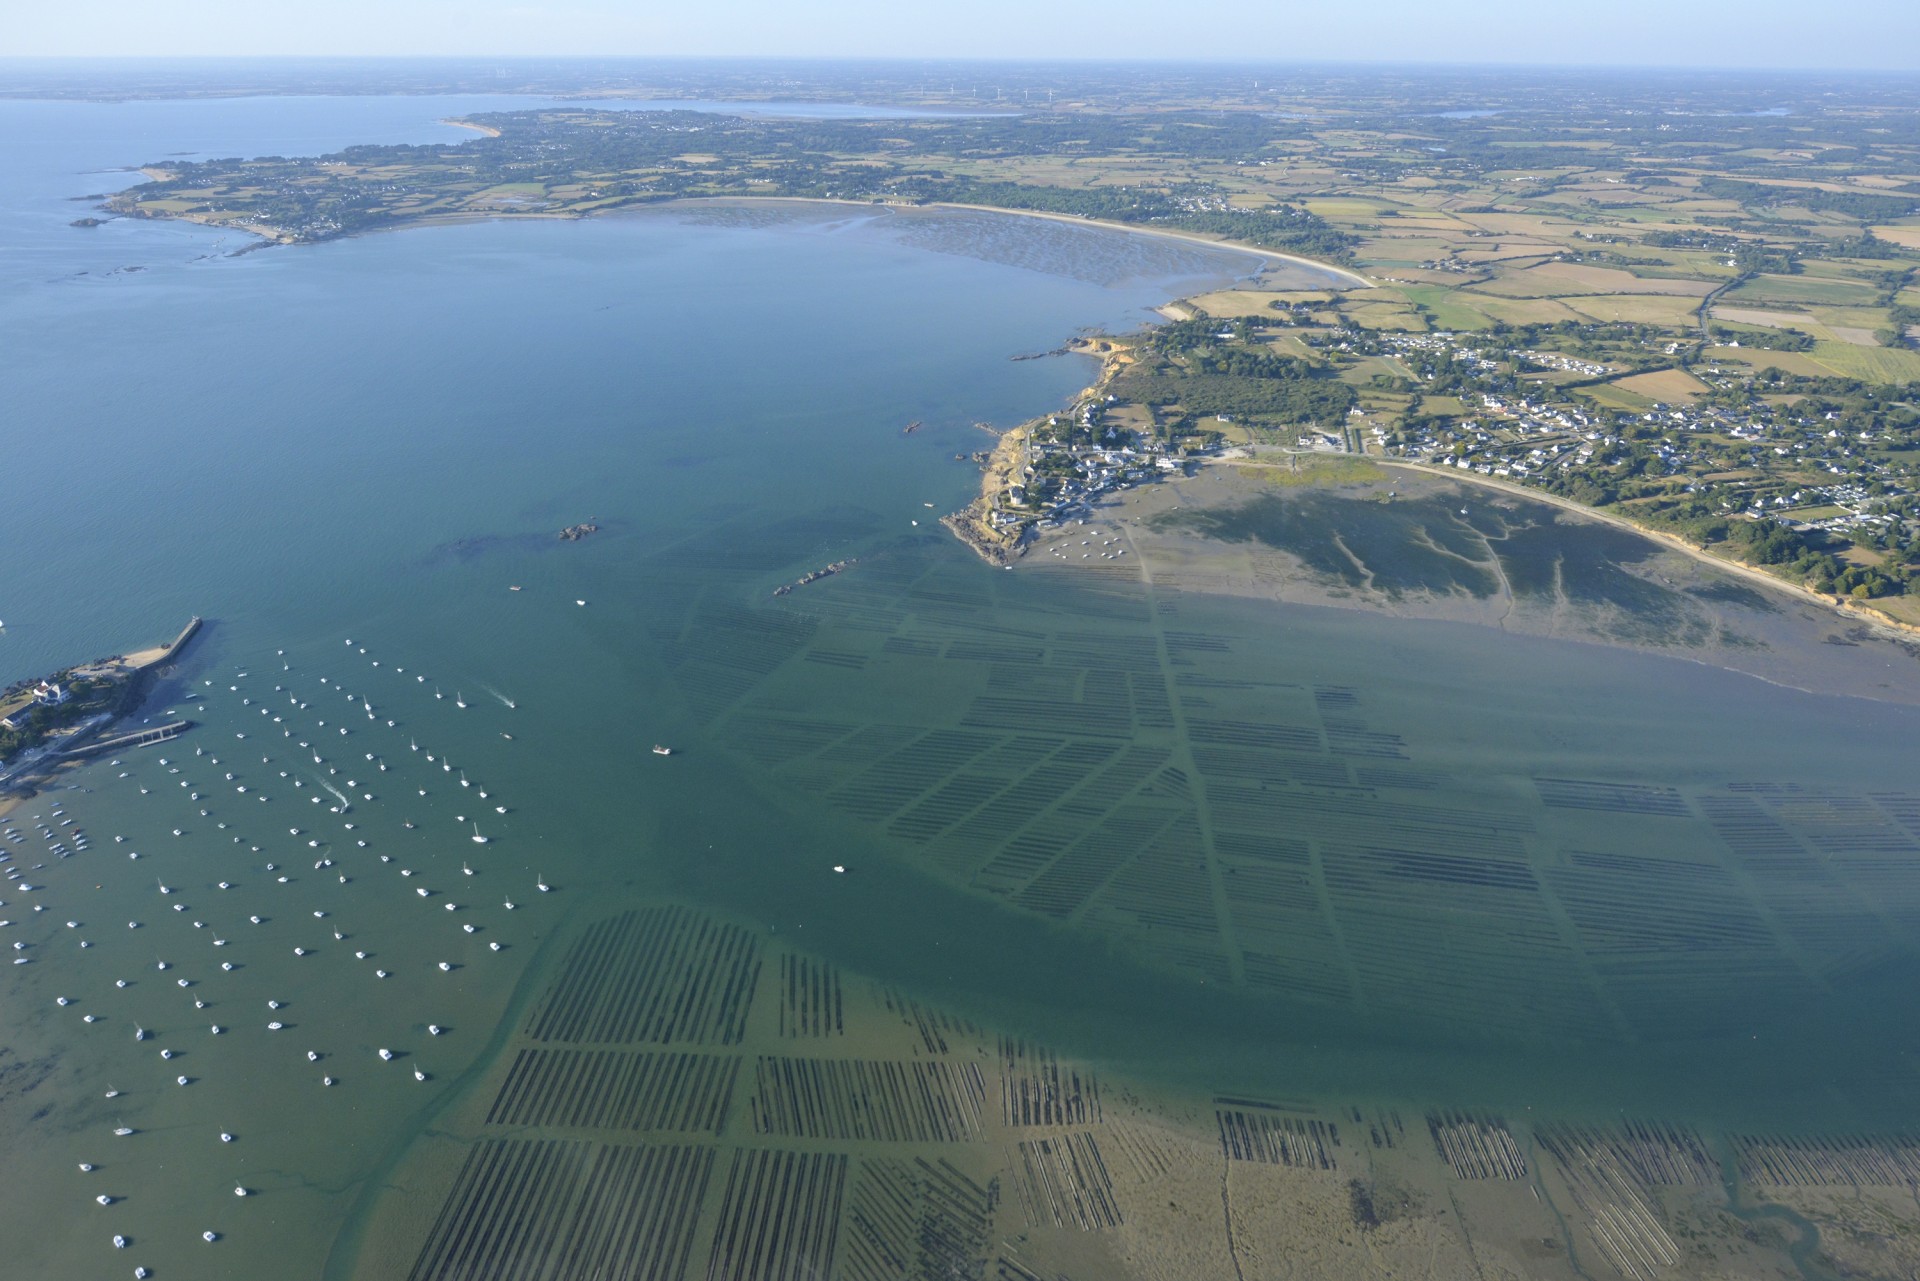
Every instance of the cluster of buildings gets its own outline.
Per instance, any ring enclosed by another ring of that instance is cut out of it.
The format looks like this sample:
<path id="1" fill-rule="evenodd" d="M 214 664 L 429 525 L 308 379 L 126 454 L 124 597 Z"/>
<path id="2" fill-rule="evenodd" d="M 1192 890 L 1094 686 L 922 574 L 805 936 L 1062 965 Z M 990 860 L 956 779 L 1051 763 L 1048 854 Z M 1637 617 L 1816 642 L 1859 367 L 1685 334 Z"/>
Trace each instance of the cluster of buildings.
<path id="1" fill-rule="evenodd" d="M 1106 407 L 1115 401 L 1113 396 L 1083 401 L 1069 417 L 1053 416 L 1030 434 L 1024 444 L 1024 460 L 1003 493 L 1003 505 L 990 512 L 989 522 L 999 529 L 1034 522 L 1044 529 L 1084 513 L 1098 497 L 1139 483 L 1157 474 L 1181 469 L 1180 451 L 1171 452 L 1160 442 L 1106 421 Z"/>
<path id="2" fill-rule="evenodd" d="M 37 706 L 58 707 L 70 701 L 71 693 L 53 680 L 42 680 L 32 685 L 29 691 L 30 699 L 25 708 L 18 709 L 10 715 L 0 717 L 0 730 L 17 731 L 23 727 L 22 713 L 28 708 Z"/>
<path id="3" fill-rule="evenodd" d="M 1462 415 L 1427 418 L 1393 431 L 1385 424 L 1373 424 L 1370 443 L 1379 452 L 1498 477 L 1541 482 L 1557 476 L 1603 482 L 1633 476 L 1685 479 L 1684 492 L 1706 495 L 1717 511 L 1843 534 L 1904 535 L 1906 523 L 1900 514 L 1912 492 L 1908 477 L 1874 450 L 1894 443 L 1892 432 L 1854 424 L 1844 429 L 1837 414 L 1756 399 L 1742 406 L 1656 404 L 1641 413 L 1610 412 L 1567 400 L 1551 400 L 1548 386 L 1517 387 L 1505 378 L 1501 390 L 1451 389 L 1464 408 Z M 1602 362 L 1548 352 L 1514 351 L 1502 355 L 1589 378 L 1616 372 Z M 1452 335 L 1372 335 L 1386 349 L 1412 354 L 1452 345 Z M 1501 364 L 1476 348 L 1453 347 L 1451 370 L 1485 374 Z"/>
<path id="4" fill-rule="evenodd" d="M 1593 502 L 1687 494 L 1700 511 L 1825 531 L 1894 551 L 1920 540 L 1920 494 L 1890 448 L 1901 433 L 1870 414 L 1831 411 L 1824 402 L 1786 397 L 1708 397 L 1689 405 L 1654 404 L 1638 412 L 1613 409 L 1587 395 L 1556 394 L 1557 379 L 1526 376 L 1551 369 L 1585 386 L 1622 372 L 1599 358 L 1489 345 L 1488 336 L 1334 331 L 1321 345 L 1325 350 L 1400 357 L 1416 390 L 1425 390 L 1427 412 L 1409 411 L 1397 421 L 1355 409 L 1347 427 L 1303 429 L 1297 444 L 1304 449 L 1359 450 L 1530 484 Z M 997 499 L 986 505 L 986 524 L 1005 535 L 1027 526 L 1046 529 L 1084 514 L 1100 496 L 1183 467 L 1183 459 L 1218 441 L 1209 434 L 1172 441 L 1117 421 L 1113 396 L 1087 398 L 1068 413 L 1038 423 L 1021 444 Z M 1430 412 L 1442 395 L 1448 412 Z"/>

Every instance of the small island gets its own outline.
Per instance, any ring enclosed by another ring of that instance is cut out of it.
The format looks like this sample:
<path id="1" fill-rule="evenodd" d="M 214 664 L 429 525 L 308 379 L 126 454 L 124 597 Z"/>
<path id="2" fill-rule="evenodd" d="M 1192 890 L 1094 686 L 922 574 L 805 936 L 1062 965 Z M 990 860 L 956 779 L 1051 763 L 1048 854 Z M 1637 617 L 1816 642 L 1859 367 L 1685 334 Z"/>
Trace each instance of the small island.
<path id="1" fill-rule="evenodd" d="M 558 538 L 562 541 L 580 541 L 593 534 L 599 532 L 599 525 L 590 521 L 568 526 L 559 531 Z"/>

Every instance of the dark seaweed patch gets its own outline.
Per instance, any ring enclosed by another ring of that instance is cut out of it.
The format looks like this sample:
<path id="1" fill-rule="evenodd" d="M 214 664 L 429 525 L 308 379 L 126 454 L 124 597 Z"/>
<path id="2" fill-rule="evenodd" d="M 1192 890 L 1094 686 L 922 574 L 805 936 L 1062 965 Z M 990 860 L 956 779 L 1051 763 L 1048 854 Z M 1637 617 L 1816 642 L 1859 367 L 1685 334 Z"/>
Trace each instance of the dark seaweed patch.
<path id="1" fill-rule="evenodd" d="M 1662 550 L 1653 540 L 1612 526 L 1567 519 L 1544 503 L 1476 502 L 1453 493 L 1384 502 L 1311 489 L 1298 493 L 1266 493 L 1233 508 L 1163 512 L 1148 521 L 1155 528 L 1186 528 L 1225 542 L 1257 542 L 1289 553 L 1328 582 L 1397 599 L 1411 592 L 1491 598 L 1504 586 L 1517 601 L 1575 605 L 1608 613 L 1605 629 L 1621 638 L 1652 643 L 1704 644 L 1713 633 L 1690 595 L 1630 571 Z M 1692 593 L 1767 608 L 1760 594 L 1732 583 Z"/>
<path id="2" fill-rule="evenodd" d="M 1760 612 L 1776 614 L 1781 612 L 1780 607 L 1763 593 L 1755 588 L 1727 579 L 1717 579 L 1707 583 L 1690 586 L 1685 589 L 1689 594 L 1704 600 L 1736 605 Z"/>
<path id="3" fill-rule="evenodd" d="M 1484 538 L 1437 499 L 1417 499 L 1393 503 L 1359 502 L 1324 493 L 1264 494 L 1235 508 L 1161 513 L 1149 521 L 1156 528 L 1190 528 L 1206 536 L 1229 542 L 1256 542 L 1297 555 L 1312 571 L 1348 585 L 1397 597 L 1408 592 L 1465 593 L 1482 599 L 1496 594 L 1499 585 Z"/>
<path id="4" fill-rule="evenodd" d="M 1622 566 L 1643 563 L 1659 551 L 1658 545 L 1636 534 L 1606 525 L 1560 521 L 1552 510 L 1540 508 L 1540 520 L 1513 528 L 1496 548 L 1516 598 L 1559 595 L 1571 604 L 1617 609 L 1638 625 L 1621 628 L 1649 640 L 1674 639 L 1700 644 L 1704 624 L 1695 606 L 1683 593 L 1630 572 Z"/>

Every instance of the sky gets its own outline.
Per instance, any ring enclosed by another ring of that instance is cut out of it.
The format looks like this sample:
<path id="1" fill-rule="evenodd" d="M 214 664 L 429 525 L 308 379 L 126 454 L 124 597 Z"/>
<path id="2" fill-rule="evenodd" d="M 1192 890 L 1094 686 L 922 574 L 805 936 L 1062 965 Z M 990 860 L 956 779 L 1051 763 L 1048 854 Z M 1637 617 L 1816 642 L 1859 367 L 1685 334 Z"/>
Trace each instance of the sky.
<path id="1" fill-rule="evenodd" d="M 1220 60 L 1237 62 L 1366 61 L 1920 70 L 1920 2 L 1897 0 L 1363 0 L 813 0 L 87 0 L 83 4 L 7 0 L 13 13 L 0 22 L 0 55 L 179 56 L 316 55 L 433 56 L 588 55 Z"/>

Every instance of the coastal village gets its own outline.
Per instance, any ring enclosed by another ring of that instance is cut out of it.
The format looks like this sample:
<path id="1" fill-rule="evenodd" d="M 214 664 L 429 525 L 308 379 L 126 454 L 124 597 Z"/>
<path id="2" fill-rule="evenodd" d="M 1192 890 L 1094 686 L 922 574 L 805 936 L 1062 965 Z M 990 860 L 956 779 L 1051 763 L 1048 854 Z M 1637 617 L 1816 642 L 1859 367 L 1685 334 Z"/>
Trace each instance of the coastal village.
<path id="1" fill-rule="evenodd" d="M 1369 427 L 1370 451 L 1526 483 L 1591 476 L 1598 468 L 1679 480 L 1681 492 L 1710 500 L 1713 512 L 1775 522 L 1801 533 L 1822 531 L 1906 547 L 1920 532 L 1912 516 L 1912 470 L 1890 454 L 1904 448 L 1904 436 L 1886 415 L 1859 416 L 1819 404 L 1819 397 L 1762 399 L 1747 404 L 1657 402 L 1640 413 L 1612 411 L 1556 393 L 1552 383 L 1517 384 L 1499 377 L 1503 368 L 1518 364 L 1560 368 L 1580 378 L 1611 378 L 1626 372 L 1603 364 L 1560 358 L 1550 367 L 1542 353 L 1490 350 L 1483 335 L 1383 335 L 1367 343 L 1419 368 L 1415 376 L 1428 383 L 1440 375 L 1429 366 L 1436 360 L 1463 367 L 1485 385 L 1457 388 L 1460 413 L 1399 426 L 1375 421 Z M 1731 388 L 1719 369 L 1709 366 L 1695 375 Z"/>
<path id="2" fill-rule="evenodd" d="M 987 458 L 981 496 L 966 508 L 945 518 L 942 523 L 991 563 L 1006 564 L 1019 557 L 1033 537 L 1087 516 L 1099 498 L 1190 466 L 1193 459 L 1219 451 L 1219 433 L 1166 436 L 1152 430 L 1152 412 L 1123 402 L 1108 388 L 1116 375 L 1133 361 L 1132 346 L 1116 339 L 1089 339 L 1061 351 L 1101 357 L 1104 366 L 1100 381 L 1081 395 L 1070 409 L 1025 423 L 1007 432 Z"/>
<path id="3" fill-rule="evenodd" d="M 1538 331 L 1417 333 L 1369 330 L 1287 304 L 1283 316 L 1216 319 L 1190 303 L 1174 313 L 1182 318 L 1142 338 L 1089 340 L 1075 349 L 1106 361 L 1100 379 L 1067 410 L 1010 431 L 988 462 L 980 498 L 947 524 L 989 561 L 1008 563 L 1039 535 L 1086 515 L 1101 496 L 1200 465 L 1273 453 L 1345 454 L 1445 468 L 1470 481 L 1500 482 L 1534 488 L 1773 573 L 1787 582 L 1856 604 L 1871 602 L 1905 623 L 1906 586 L 1920 574 L 1920 480 L 1909 452 L 1920 436 L 1920 384 L 1880 388 L 1765 369 L 1755 376 L 1720 364 L 1711 351 L 1688 367 L 1634 374 L 1648 360 L 1635 335 L 1598 322 Z M 1352 391 L 1329 415 L 1282 412 L 1199 413 L 1252 380 L 1218 371 L 1232 367 L 1279 375 L 1271 384 L 1320 380 Z M 1671 385 L 1675 398 L 1625 403 L 1608 392 L 1637 376 L 1645 387 Z M 1142 379 L 1135 368 L 1144 350 L 1173 345 L 1178 359 L 1160 361 L 1158 378 Z M 1151 384 L 1153 404 L 1126 393 Z"/>

